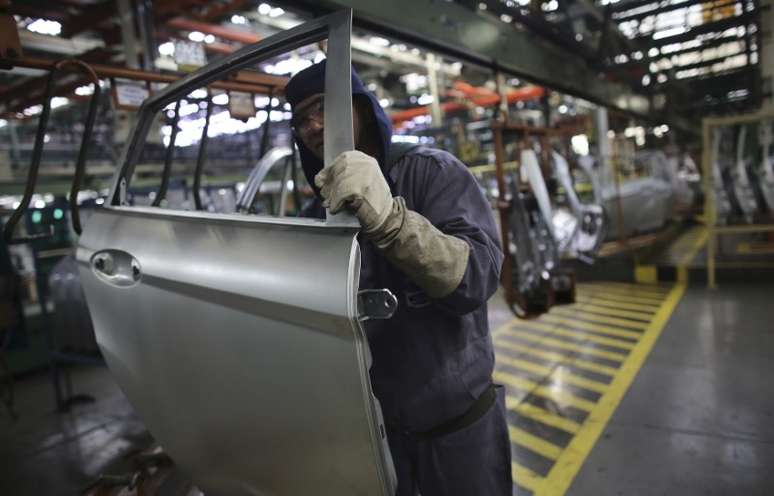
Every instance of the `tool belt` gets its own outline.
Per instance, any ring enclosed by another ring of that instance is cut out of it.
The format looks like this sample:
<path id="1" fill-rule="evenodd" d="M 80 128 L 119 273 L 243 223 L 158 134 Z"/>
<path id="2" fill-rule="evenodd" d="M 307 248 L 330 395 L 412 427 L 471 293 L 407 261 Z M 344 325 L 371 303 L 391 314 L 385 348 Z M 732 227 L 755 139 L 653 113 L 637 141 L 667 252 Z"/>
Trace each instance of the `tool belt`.
<path id="1" fill-rule="evenodd" d="M 419 440 L 428 440 L 440 437 L 462 430 L 471 425 L 484 416 L 492 406 L 496 400 L 496 388 L 494 384 L 490 384 L 490 386 L 486 389 L 466 412 L 459 416 L 442 423 L 441 424 L 426 431 L 412 434 Z"/>

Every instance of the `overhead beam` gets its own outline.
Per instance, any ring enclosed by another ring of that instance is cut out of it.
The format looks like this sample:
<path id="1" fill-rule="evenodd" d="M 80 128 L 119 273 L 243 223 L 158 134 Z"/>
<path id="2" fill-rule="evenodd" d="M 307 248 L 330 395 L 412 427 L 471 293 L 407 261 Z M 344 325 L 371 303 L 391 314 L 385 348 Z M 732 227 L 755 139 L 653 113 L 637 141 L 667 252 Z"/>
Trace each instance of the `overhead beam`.
<path id="1" fill-rule="evenodd" d="M 273 94 L 284 87 L 287 82 L 287 77 L 277 76 L 248 71 L 240 71 L 235 78 L 216 82 L 209 85 L 210 88 L 231 91 L 266 94 Z M 89 64 L 99 78 L 118 78 L 149 82 L 158 82 L 171 83 L 177 81 L 181 76 L 151 72 L 114 66 L 98 64 Z M 0 94 L 0 103 L 5 105 L 6 111 L 11 108 L 15 109 L 22 108 L 39 103 L 43 95 L 42 88 L 38 87 L 36 92 L 32 91 L 33 83 L 46 82 L 48 76 L 43 76 L 19 87 L 13 87 L 9 90 Z M 49 70 L 54 66 L 55 60 L 25 57 L 11 60 L 0 58 L 0 63 L 7 63 L 15 66 Z M 74 90 L 77 85 L 72 87 L 70 91 Z"/>
<path id="2" fill-rule="evenodd" d="M 455 3 L 445 2 L 441 11 L 437 2 L 429 0 L 395 0 L 388 2 L 377 0 L 325 0 L 321 2 L 301 0 L 312 13 L 322 9 L 353 8 L 356 26 L 415 44 L 459 60 L 522 78 L 553 89 L 648 119 L 650 108 L 647 98 L 620 84 L 605 80 L 603 76 L 592 70 L 576 56 L 535 37 L 530 33 L 488 16 L 478 15 Z"/>
<path id="3" fill-rule="evenodd" d="M 256 43 L 261 40 L 261 37 L 254 33 L 244 30 L 233 29 L 219 25 L 191 20 L 181 17 L 177 17 L 167 21 L 167 26 L 175 29 L 189 31 L 198 31 L 202 33 L 213 35 L 226 40 L 238 42 L 244 44 L 249 44 Z"/>

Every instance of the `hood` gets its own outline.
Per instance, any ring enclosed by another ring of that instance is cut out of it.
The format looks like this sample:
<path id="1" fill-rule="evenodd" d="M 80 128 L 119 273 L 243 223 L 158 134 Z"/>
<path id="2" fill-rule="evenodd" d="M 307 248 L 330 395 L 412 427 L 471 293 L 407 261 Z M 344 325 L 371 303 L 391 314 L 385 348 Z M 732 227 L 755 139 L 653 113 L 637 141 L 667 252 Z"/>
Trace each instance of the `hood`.
<path id="1" fill-rule="evenodd" d="M 383 110 L 376 97 L 365 87 L 353 67 L 351 75 L 352 94 L 369 103 L 368 107 L 373 113 L 374 120 L 377 129 L 365 131 L 377 133 L 381 144 L 381 155 L 376 158 L 383 170 L 391 140 L 392 130 L 390 119 Z M 285 88 L 285 98 L 292 108 L 305 99 L 315 94 L 324 93 L 326 60 L 324 60 L 301 71 L 291 78 Z M 303 169 L 307 180 L 319 197 L 319 191 L 314 183 L 314 177 L 323 168 L 323 161 L 317 158 L 299 139 L 294 136 L 299 151 Z"/>

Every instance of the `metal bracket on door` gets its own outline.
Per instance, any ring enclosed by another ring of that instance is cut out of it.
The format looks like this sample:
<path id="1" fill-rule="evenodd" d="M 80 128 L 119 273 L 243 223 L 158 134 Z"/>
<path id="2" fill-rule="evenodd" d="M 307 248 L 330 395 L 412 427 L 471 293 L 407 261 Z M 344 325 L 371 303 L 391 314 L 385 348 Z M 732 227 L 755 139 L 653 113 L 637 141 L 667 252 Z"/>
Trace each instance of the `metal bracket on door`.
<path id="1" fill-rule="evenodd" d="M 396 296 L 387 289 L 369 289 L 359 291 L 357 300 L 358 320 L 363 321 L 377 319 L 388 319 L 392 317 L 397 309 L 398 303 Z"/>

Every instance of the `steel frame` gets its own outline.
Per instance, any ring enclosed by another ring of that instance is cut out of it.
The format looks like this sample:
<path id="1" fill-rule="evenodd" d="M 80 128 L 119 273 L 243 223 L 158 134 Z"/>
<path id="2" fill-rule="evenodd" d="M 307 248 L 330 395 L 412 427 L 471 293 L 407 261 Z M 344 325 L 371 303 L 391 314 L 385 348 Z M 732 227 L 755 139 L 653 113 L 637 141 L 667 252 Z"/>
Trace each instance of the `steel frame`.
<path id="1" fill-rule="evenodd" d="M 703 119 L 702 124 L 703 143 L 702 170 L 705 195 L 704 214 L 707 220 L 707 283 L 709 288 L 713 289 L 717 287 L 716 281 L 717 253 L 717 238 L 722 235 L 729 234 L 774 232 L 774 224 L 758 224 L 723 226 L 717 225 L 716 199 L 713 184 L 713 171 L 712 164 L 715 159 L 711 145 L 713 127 L 754 123 L 766 119 L 774 119 L 774 108 L 767 108 L 754 113 L 723 117 L 708 117 Z"/>

